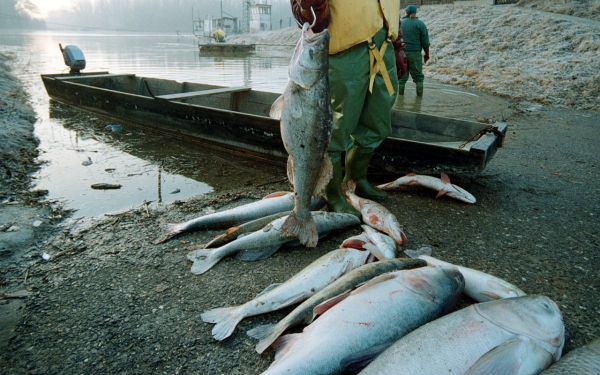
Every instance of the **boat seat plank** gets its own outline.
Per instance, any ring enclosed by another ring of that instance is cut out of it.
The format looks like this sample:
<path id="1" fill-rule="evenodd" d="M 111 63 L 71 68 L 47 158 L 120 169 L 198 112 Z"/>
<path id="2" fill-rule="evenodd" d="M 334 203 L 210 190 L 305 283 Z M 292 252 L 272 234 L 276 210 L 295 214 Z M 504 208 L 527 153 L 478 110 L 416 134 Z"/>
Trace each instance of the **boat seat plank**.
<path id="1" fill-rule="evenodd" d="M 247 86 L 240 86 L 238 87 L 230 87 L 204 90 L 188 92 L 178 93 L 173 94 L 161 95 L 156 96 L 156 98 L 170 100 L 188 98 L 198 96 L 211 95 L 227 93 L 233 93 L 238 92 L 249 91 L 251 88 Z"/>
<path id="2" fill-rule="evenodd" d="M 94 74 L 90 75 L 79 75 L 56 77 L 54 78 L 61 80 L 76 80 L 80 79 L 97 78 L 121 77 L 132 77 L 136 75 L 134 74 Z"/>

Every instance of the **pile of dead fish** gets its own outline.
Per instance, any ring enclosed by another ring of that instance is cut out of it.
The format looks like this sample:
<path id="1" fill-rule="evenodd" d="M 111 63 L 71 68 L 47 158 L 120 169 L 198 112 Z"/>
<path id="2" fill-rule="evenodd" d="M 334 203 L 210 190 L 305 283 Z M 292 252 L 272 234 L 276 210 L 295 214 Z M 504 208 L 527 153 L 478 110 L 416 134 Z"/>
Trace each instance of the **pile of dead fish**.
<path id="1" fill-rule="evenodd" d="M 283 283 L 270 286 L 252 300 L 237 306 L 221 307 L 202 312 L 201 320 L 214 324 L 212 335 L 217 340 L 223 340 L 233 334 L 237 325 L 245 318 L 297 305 L 288 315 L 275 324 L 259 326 L 248 331 L 248 335 L 258 340 L 256 351 L 261 354 L 271 347 L 275 352 L 274 362 L 263 374 L 322 375 L 342 373 L 428 375 L 452 374 L 477 375 L 491 374 L 522 375 L 574 373 L 581 374 L 598 374 L 600 351 L 598 342 L 573 352 L 548 370 L 544 370 L 560 359 L 565 340 L 564 324 L 558 306 L 546 296 L 528 295 L 510 283 L 480 271 L 442 261 L 433 257 L 429 248 L 404 251 L 410 258 L 397 258 L 399 247 L 405 244 L 407 239 L 397 218 L 381 204 L 355 195 L 352 180 L 347 183 L 346 199 L 361 214 L 361 219 L 351 214 L 320 211 L 325 203 L 316 197 L 330 177 L 332 167 L 325 155 L 331 127 L 325 63 L 327 34 L 312 34 L 309 26 L 305 25 L 290 67 L 290 81 L 282 98 L 275 103 L 273 110 L 281 119 L 282 139 L 290 157 L 288 161 L 288 176 L 295 192 L 273 194 L 262 200 L 171 226 L 161 241 L 191 230 L 222 228 L 230 228 L 203 248 L 189 252 L 193 273 L 203 274 L 225 257 L 236 255 L 240 260 L 255 261 L 268 257 L 285 245 L 300 244 L 310 247 L 316 246 L 320 237 L 336 230 L 362 225 L 363 233 L 344 240 L 339 247 L 325 254 Z M 438 191 L 438 197 L 444 195 L 469 203 L 475 203 L 475 198 L 465 190 L 451 183 L 445 174 L 440 179 L 428 176 L 408 175 L 379 187 L 388 191 L 414 185 L 424 186 Z M 476 302 L 469 306 L 452 312 L 463 294 Z M 300 333 L 284 333 L 304 325 Z"/>

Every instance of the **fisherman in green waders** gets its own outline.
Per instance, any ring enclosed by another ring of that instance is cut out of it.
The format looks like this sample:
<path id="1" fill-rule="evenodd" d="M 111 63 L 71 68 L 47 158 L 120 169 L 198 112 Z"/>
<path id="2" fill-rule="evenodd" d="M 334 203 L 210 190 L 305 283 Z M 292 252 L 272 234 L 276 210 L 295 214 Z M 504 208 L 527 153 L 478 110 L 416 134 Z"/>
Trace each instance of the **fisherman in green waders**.
<path id="1" fill-rule="evenodd" d="M 300 23 L 313 22 L 312 7 L 316 16 L 315 33 L 327 28 L 330 32 L 329 57 L 329 82 L 334 125 L 328 152 L 333 165 L 333 176 L 326 189 L 326 197 L 331 210 L 361 215 L 346 200 L 342 190 L 342 184 L 350 179 L 356 181 L 356 195 L 375 200 L 385 199 L 386 194 L 369 183 L 367 179 L 368 165 L 376 149 L 391 132 L 391 109 L 397 96 L 398 78 L 404 71 L 397 71 L 396 59 L 402 62 L 405 58 L 399 25 L 400 13 L 400 0 L 290 0 L 294 16 Z M 399 63 L 398 68 L 406 65 Z"/>
<path id="2" fill-rule="evenodd" d="M 399 77 L 399 95 L 404 95 L 405 85 L 410 75 L 415 83 L 417 96 L 422 98 L 423 94 L 423 87 L 424 75 L 422 71 L 423 63 L 427 63 L 429 59 L 429 49 L 430 45 L 427 27 L 422 21 L 418 19 L 416 15 L 417 11 L 416 5 L 408 5 L 405 11 L 407 15 L 402 19 L 401 28 L 403 34 L 406 54 L 408 62 L 408 72 Z"/>

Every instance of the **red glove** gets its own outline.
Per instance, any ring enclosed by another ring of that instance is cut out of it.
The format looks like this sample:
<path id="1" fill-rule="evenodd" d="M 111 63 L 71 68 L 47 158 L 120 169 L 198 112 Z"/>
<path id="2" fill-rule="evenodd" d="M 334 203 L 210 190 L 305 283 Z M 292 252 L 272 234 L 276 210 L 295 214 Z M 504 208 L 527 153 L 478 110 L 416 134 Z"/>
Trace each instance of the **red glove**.
<path id="1" fill-rule="evenodd" d="M 400 79 L 408 70 L 408 63 L 404 48 L 404 45 L 402 36 L 399 36 L 393 43 L 395 55 L 397 75 Z"/>
<path id="2" fill-rule="evenodd" d="M 327 0 L 290 0 L 291 2 L 292 12 L 297 21 L 302 24 L 306 22 L 312 25 L 314 18 L 310 7 L 314 10 L 316 17 L 316 22 L 313 28 L 313 32 L 320 32 L 328 26 L 329 18 L 330 14 Z"/>
<path id="3" fill-rule="evenodd" d="M 423 49 L 424 51 L 424 63 L 426 64 L 430 59 L 429 47 Z"/>

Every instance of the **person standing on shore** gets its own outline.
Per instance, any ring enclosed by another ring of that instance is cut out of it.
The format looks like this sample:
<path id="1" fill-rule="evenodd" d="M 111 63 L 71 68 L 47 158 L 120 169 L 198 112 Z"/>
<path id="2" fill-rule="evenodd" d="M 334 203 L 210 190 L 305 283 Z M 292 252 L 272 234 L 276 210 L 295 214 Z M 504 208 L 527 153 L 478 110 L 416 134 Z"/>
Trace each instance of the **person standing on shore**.
<path id="1" fill-rule="evenodd" d="M 367 169 L 375 150 L 391 132 L 391 109 L 397 96 L 398 76 L 395 60 L 403 58 L 403 43 L 393 43 L 399 39 L 400 0 L 290 0 L 293 14 L 300 23 L 314 21 L 311 7 L 317 17 L 313 32 L 320 32 L 327 27 L 330 33 L 329 56 L 329 81 L 334 124 L 328 154 L 333 164 L 333 176 L 326 189 L 326 197 L 331 210 L 361 215 L 346 201 L 342 188 L 342 182 L 354 180 L 357 186 L 356 191 L 359 196 L 376 200 L 384 199 L 386 194 L 369 183 L 367 179 Z"/>
<path id="2" fill-rule="evenodd" d="M 408 71 L 399 78 L 399 95 L 404 95 L 405 84 L 408 80 L 410 74 L 416 86 L 417 97 L 423 97 L 423 87 L 424 75 L 422 71 L 424 63 L 428 62 L 430 57 L 429 52 L 430 45 L 427 27 L 421 20 L 416 17 L 417 9 L 416 5 L 408 5 L 405 11 L 406 15 L 402 20 L 401 27 L 404 39 L 406 56 L 408 61 Z"/>

